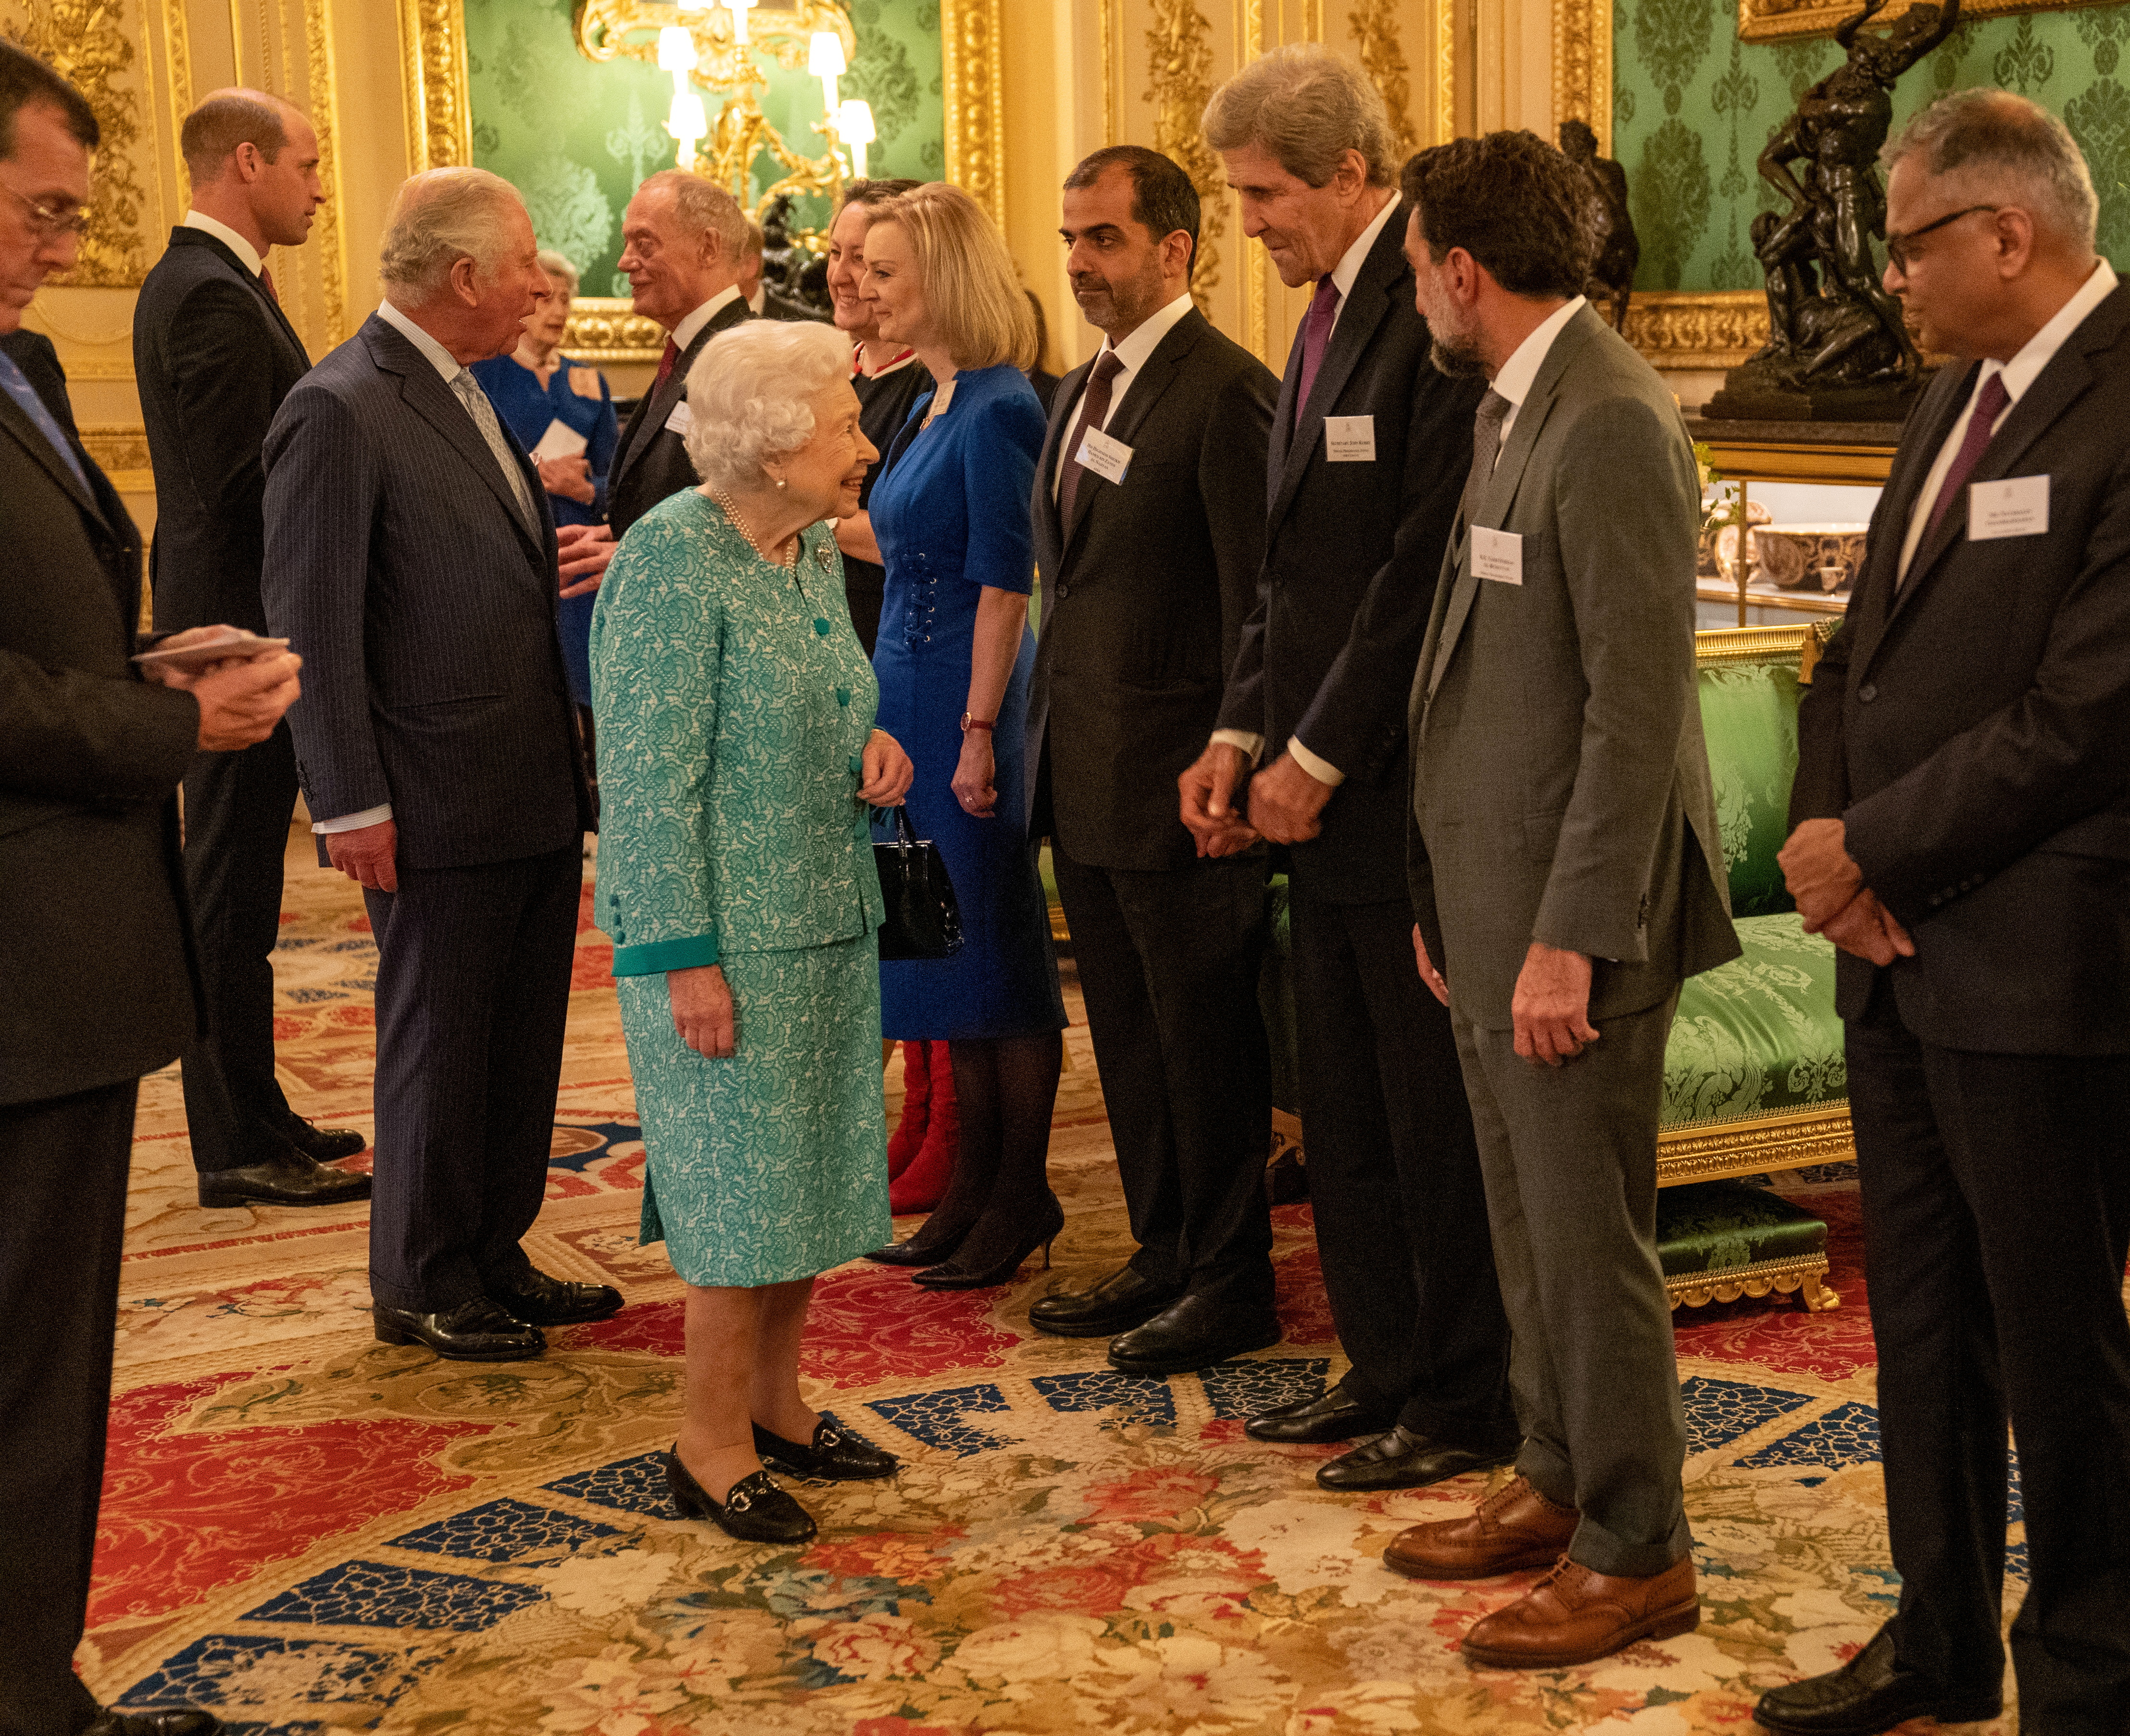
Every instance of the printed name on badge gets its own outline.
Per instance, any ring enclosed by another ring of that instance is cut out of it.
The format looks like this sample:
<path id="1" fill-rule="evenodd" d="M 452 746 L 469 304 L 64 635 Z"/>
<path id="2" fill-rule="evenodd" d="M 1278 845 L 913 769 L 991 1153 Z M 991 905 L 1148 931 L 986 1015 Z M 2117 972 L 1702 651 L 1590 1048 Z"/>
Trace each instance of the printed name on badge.
<path id="1" fill-rule="evenodd" d="M 1523 584 L 1521 535 L 1477 526 L 1472 528 L 1472 566 L 1474 575 L 1478 578 L 1517 586 Z"/>
<path id="2" fill-rule="evenodd" d="M 1970 541 L 1994 540 L 2045 534 L 2049 528 L 2049 476 L 2046 475 L 1970 485 L 1968 534 Z"/>
<path id="3" fill-rule="evenodd" d="M 1083 467 L 1112 484 L 1121 484 L 1134 457 L 1134 448 L 1091 427 L 1086 433 L 1075 457 Z"/>
<path id="4" fill-rule="evenodd" d="M 685 398 L 676 404 L 664 424 L 666 429 L 684 437 L 692 426 L 692 414 Z"/>
<path id="5" fill-rule="evenodd" d="M 1372 414 L 1345 417 L 1326 417 L 1325 423 L 1327 462 L 1373 461 L 1376 457 Z"/>

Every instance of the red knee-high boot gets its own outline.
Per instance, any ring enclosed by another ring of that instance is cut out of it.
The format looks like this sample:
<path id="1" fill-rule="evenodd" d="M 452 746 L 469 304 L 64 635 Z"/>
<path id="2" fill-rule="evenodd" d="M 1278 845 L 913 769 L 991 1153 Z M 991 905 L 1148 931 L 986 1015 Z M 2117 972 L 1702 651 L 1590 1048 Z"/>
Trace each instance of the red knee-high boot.
<path id="1" fill-rule="evenodd" d="M 904 1173 L 918 1155 L 927 1135 L 931 1087 L 927 1042 L 906 1040 L 900 1045 L 903 1059 L 905 1098 L 898 1122 L 887 1143 L 888 1174 L 891 1183 Z M 951 1075 L 947 1082 L 951 1097 Z"/>
<path id="2" fill-rule="evenodd" d="M 898 1177 L 891 1177 L 891 1209 L 895 1215 L 930 1210 L 944 1194 L 952 1179 L 958 1151 L 958 1112 L 948 1045 L 943 1040 L 926 1044 L 929 1083 L 928 1119 L 922 1145 L 915 1159 Z"/>

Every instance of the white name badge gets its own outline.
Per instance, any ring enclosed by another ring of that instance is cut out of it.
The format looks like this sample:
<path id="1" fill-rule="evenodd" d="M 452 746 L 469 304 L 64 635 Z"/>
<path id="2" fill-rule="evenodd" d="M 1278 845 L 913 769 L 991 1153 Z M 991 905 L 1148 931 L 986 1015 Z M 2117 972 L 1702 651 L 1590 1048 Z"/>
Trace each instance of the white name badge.
<path id="1" fill-rule="evenodd" d="M 1086 430 L 1075 458 L 1083 467 L 1112 484 L 1122 484 L 1134 454 L 1132 447 L 1091 427 Z"/>
<path id="2" fill-rule="evenodd" d="M 676 404 L 664 423 L 664 428 L 667 430 L 685 437 L 692 427 L 692 415 L 689 404 L 685 398 Z"/>
<path id="3" fill-rule="evenodd" d="M 1376 456 L 1372 414 L 1345 417 L 1326 417 L 1325 423 L 1327 462 L 1373 461 Z"/>
<path id="4" fill-rule="evenodd" d="M 1968 534 L 1970 541 L 2001 539 L 2044 534 L 2049 528 L 2049 476 L 2046 475 L 1970 485 Z"/>
<path id="5" fill-rule="evenodd" d="M 1474 525 L 1472 528 L 1472 567 L 1476 577 L 1517 586 L 1523 584 L 1521 535 Z"/>

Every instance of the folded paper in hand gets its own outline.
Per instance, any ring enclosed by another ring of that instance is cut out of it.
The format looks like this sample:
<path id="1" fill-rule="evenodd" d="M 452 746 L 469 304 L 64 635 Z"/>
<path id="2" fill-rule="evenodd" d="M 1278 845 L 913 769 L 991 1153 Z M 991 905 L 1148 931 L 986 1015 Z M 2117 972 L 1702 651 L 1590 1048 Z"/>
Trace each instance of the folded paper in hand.
<path id="1" fill-rule="evenodd" d="M 577 456 L 585 452 L 589 443 L 587 437 L 574 431 L 558 418 L 552 420 L 538 442 L 532 449 L 531 455 L 537 460 L 550 461 Z"/>

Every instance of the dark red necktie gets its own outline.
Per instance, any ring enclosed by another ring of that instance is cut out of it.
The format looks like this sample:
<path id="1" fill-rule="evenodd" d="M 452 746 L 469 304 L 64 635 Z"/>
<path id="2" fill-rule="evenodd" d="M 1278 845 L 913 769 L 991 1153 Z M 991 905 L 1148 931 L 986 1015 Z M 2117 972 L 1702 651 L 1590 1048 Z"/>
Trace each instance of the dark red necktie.
<path id="1" fill-rule="evenodd" d="M 653 395 L 664 386 L 673 373 L 680 352 L 677 346 L 670 334 L 662 351 L 654 380 Z"/>
<path id="2" fill-rule="evenodd" d="M 1306 320 L 1303 334 L 1302 366 L 1294 405 L 1295 423 L 1298 426 L 1306 407 L 1337 314 L 1340 295 L 1331 275 L 1319 279 Z"/>
<path id="3" fill-rule="evenodd" d="M 1114 380 L 1124 365 L 1113 350 L 1105 349 L 1092 368 L 1079 414 L 1068 434 L 1058 492 L 1061 523 L 1070 527 L 1080 481 L 1084 470 L 1077 456 L 1087 429 L 1102 427 L 1108 420 Z"/>
<path id="4" fill-rule="evenodd" d="M 260 273 L 260 282 L 269 298 L 277 307 L 280 305 L 276 289 L 270 270 L 262 265 Z"/>
<path id="5" fill-rule="evenodd" d="M 1918 550 L 1931 539 L 1977 466 L 1992 437 L 1997 419 L 2010 400 L 2001 370 L 1990 376 L 1978 395 L 1960 445 L 1931 511 Z"/>

